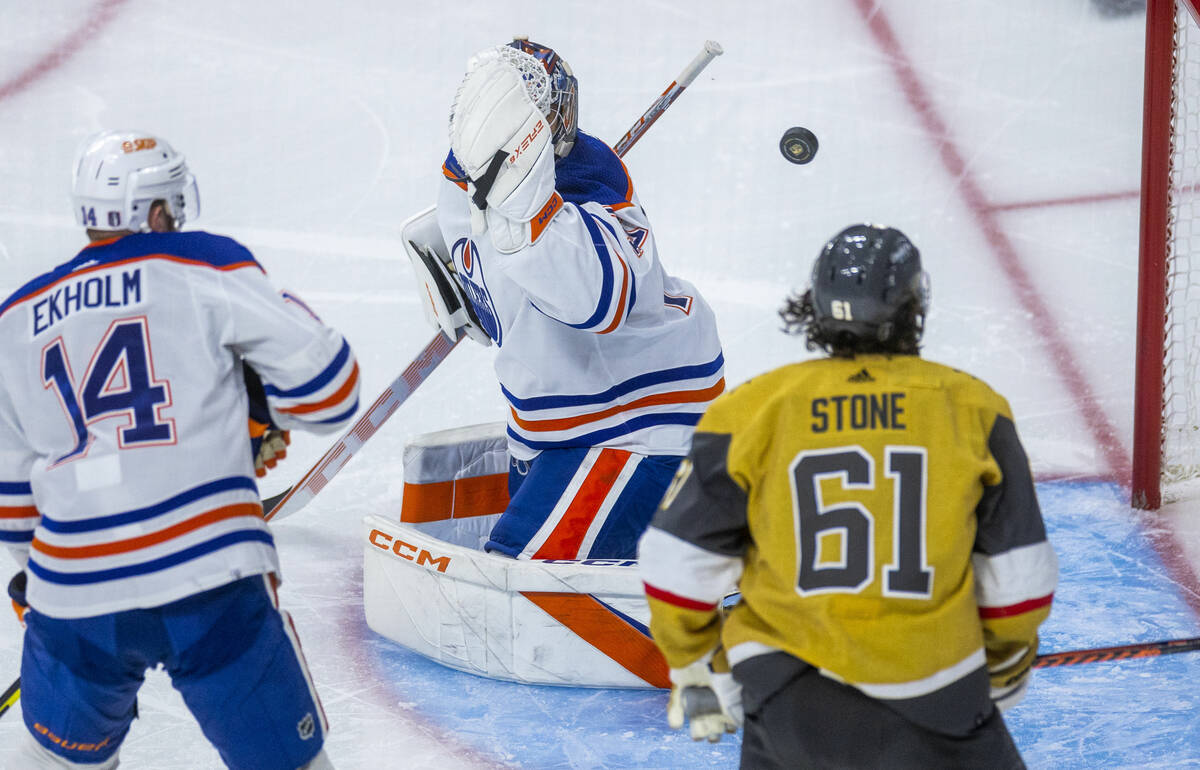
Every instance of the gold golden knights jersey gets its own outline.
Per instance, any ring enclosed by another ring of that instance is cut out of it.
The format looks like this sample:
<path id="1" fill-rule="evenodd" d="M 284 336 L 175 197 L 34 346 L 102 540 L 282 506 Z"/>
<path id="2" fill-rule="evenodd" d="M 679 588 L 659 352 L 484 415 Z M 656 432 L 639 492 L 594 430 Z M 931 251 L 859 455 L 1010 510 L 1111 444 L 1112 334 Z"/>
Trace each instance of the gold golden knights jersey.
<path id="1" fill-rule="evenodd" d="M 877 698 L 921 708 L 989 707 L 989 683 L 998 689 L 1027 670 L 1037 653 L 1037 627 L 1048 616 L 1057 578 L 1056 556 L 1048 543 L 1028 464 L 1006 401 L 983 382 L 965 373 L 913 356 L 869 355 L 817 360 L 786 366 L 750 380 L 713 403 L 698 425 L 691 452 L 640 545 L 639 560 L 652 613 L 651 632 L 673 669 L 693 662 L 722 642 L 733 665 L 754 655 L 782 650 Z M 720 603 L 736 586 L 742 597 L 722 621 Z"/>

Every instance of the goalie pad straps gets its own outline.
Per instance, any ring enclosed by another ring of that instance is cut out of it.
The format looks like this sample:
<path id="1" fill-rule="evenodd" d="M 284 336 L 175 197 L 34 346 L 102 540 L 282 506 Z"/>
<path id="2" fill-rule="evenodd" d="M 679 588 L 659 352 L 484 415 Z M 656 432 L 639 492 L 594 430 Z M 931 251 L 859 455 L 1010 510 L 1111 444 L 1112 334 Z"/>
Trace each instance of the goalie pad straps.
<path id="1" fill-rule="evenodd" d="M 485 171 L 478 179 L 472 180 L 475 188 L 472 198 L 473 203 L 480 211 L 484 211 L 488 208 L 487 196 L 495 182 L 496 178 L 509 154 L 503 149 L 496 151 Z"/>

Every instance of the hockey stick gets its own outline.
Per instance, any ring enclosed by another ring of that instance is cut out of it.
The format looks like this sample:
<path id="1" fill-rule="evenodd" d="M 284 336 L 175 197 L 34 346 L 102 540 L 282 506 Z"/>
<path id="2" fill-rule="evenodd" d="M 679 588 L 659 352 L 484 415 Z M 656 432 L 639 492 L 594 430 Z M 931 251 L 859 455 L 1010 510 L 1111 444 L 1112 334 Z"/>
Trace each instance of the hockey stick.
<path id="1" fill-rule="evenodd" d="M 702 50 L 616 144 L 614 150 L 618 156 L 623 156 L 694 80 L 713 58 L 723 53 L 722 47 L 715 41 L 710 40 L 705 42 Z"/>
<path id="2" fill-rule="evenodd" d="M 18 677 L 4 692 L 0 697 L 0 716 L 2 716 L 18 701 L 20 694 L 20 677 Z"/>
<path id="3" fill-rule="evenodd" d="M 299 482 L 282 492 L 263 501 L 264 519 L 269 520 L 282 518 L 303 508 L 351 458 L 354 454 L 447 356 L 463 337 L 462 333 L 453 343 L 439 332 L 397 379 L 393 381 L 367 412 L 317 462 Z M 702 50 L 624 135 L 613 149 L 622 158 L 713 58 L 724 52 L 717 41 L 706 41 Z"/>
<path id="4" fill-rule="evenodd" d="M 460 333 L 457 339 L 452 341 L 439 332 L 391 384 L 383 392 L 356 423 L 333 444 L 301 480 L 284 492 L 263 501 L 264 517 L 268 521 L 286 516 L 304 507 L 350 459 L 355 453 L 449 354 L 464 336 Z"/>
<path id="5" fill-rule="evenodd" d="M 1157 657 L 1162 655 L 1200 650 L 1200 637 L 1130 644 L 1117 646 L 1042 654 L 1037 657 L 1033 665 L 1034 669 L 1097 662 L 1106 662 L 1137 658 Z"/>

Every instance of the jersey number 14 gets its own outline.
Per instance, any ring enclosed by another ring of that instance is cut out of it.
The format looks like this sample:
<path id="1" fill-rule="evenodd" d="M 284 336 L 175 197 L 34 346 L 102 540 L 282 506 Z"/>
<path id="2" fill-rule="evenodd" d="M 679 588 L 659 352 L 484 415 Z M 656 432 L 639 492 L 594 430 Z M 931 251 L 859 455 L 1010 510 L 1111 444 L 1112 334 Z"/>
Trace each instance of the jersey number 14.
<path id="1" fill-rule="evenodd" d="M 84 456 L 93 441 L 88 425 L 105 418 L 122 415 L 128 416 L 128 423 L 117 429 L 118 446 L 122 448 L 175 443 L 174 421 L 160 417 L 159 411 L 171 403 L 169 382 L 155 379 L 151 361 L 148 324 L 145 316 L 115 321 L 94 350 L 80 388 L 73 377 L 65 346 L 60 336 L 42 350 L 42 374 L 45 387 L 55 392 L 75 434 L 76 444 L 70 451 L 55 460 L 57 464 Z"/>

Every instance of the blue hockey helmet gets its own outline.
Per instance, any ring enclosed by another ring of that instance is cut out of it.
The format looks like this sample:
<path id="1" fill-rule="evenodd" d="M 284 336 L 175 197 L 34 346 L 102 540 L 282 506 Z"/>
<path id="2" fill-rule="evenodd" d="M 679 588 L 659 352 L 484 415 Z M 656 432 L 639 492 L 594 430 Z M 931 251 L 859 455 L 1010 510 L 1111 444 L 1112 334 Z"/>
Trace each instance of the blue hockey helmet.
<path id="1" fill-rule="evenodd" d="M 509 46 L 535 57 L 545 68 L 550 77 L 550 103 L 547 109 L 547 118 L 550 122 L 552 140 L 556 157 L 561 158 L 570 153 L 576 139 L 578 116 L 578 82 L 567 62 L 551 48 L 531 41 L 525 37 L 515 37 Z"/>

